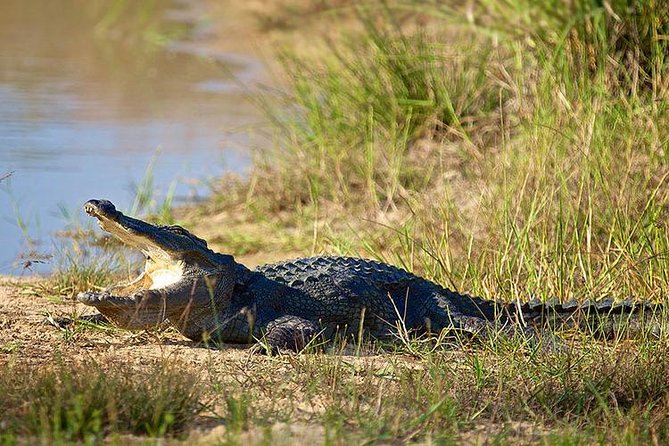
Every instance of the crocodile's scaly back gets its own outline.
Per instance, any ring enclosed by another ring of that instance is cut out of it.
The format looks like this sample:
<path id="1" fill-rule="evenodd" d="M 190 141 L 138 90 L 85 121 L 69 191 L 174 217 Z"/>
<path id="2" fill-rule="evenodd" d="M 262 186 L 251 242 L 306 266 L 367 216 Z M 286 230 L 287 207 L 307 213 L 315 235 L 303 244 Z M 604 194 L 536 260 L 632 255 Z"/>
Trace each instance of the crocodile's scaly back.
<path id="1" fill-rule="evenodd" d="M 336 276 L 353 276 L 357 279 L 371 286 L 377 286 L 381 287 L 401 285 L 408 285 L 416 280 L 424 280 L 400 268 L 372 260 L 348 257 L 326 256 L 301 258 L 260 266 L 255 270 L 270 279 L 292 287 L 300 287 L 307 283 L 315 283 Z"/>
<path id="2" fill-rule="evenodd" d="M 453 292 L 403 269 L 376 261 L 358 258 L 321 256 L 297 259 L 259 267 L 255 271 L 263 277 L 263 287 L 274 287 L 277 283 L 286 290 L 281 307 L 282 312 L 309 319 L 341 330 L 346 326 L 356 328 L 361 322 L 377 337 L 391 334 L 396 331 L 398 324 L 414 331 L 437 331 L 447 328 L 468 328 L 468 324 L 461 326 L 460 321 L 464 318 L 476 318 L 487 321 L 493 319 L 498 311 L 494 302 L 474 298 Z M 292 296 L 299 296 L 296 301 Z M 255 292 L 262 294 L 261 289 Z"/>

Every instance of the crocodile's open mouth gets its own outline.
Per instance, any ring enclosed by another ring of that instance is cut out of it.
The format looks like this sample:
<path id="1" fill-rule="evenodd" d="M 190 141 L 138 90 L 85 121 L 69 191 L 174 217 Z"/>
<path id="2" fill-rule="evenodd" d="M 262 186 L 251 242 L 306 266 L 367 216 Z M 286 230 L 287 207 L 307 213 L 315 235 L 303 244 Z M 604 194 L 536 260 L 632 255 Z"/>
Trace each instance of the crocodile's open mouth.
<path id="1" fill-rule="evenodd" d="M 236 265 L 232 257 L 214 252 L 207 247 L 207 243 L 180 226 L 166 226 L 154 225 L 125 215 L 116 209 L 112 203 L 106 200 L 89 200 L 84 206 L 85 212 L 98 220 L 100 227 L 131 247 L 140 250 L 146 258 L 144 271 L 133 281 L 111 287 L 105 290 L 80 292 L 77 296 L 79 302 L 95 307 L 109 320 L 125 328 L 140 329 L 155 326 L 167 319 L 189 338 L 200 338 L 203 330 L 199 324 L 204 316 L 193 316 L 194 312 L 217 314 L 215 308 L 227 304 L 224 299 L 231 295 L 235 283 L 233 278 Z"/>
<path id="2" fill-rule="evenodd" d="M 179 226 L 156 226 L 146 222 L 126 216 L 115 208 L 111 202 L 106 200 L 90 200 L 84 204 L 84 209 L 87 214 L 96 218 L 101 228 L 121 240 L 124 244 L 140 250 L 145 256 L 145 270 L 133 281 L 111 287 L 108 291 L 118 296 L 127 296 L 140 290 L 164 288 L 182 280 L 184 272 L 184 254 L 192 251 L 200 241 L 187 231 Z"/>

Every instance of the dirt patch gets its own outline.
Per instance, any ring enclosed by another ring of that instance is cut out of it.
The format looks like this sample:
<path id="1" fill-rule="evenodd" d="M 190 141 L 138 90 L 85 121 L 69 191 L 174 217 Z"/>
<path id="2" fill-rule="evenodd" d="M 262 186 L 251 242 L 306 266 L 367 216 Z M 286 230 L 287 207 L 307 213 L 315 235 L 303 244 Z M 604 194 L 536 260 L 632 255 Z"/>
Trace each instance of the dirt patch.
<path id="1" fill-rule="evenodd" d="M 43 294 L 46 289 L 43 280 L 31 278 L 0 278 L 0 365 L 9 361 L 28 362 L 38 365 L 49 363 L 55 353 L 71 360 L 96 359 L 122 359 L 132 363 L 140 364 L 147 361 L 166 360 L 182 361 L 196 366 L 207 363 L 256 359 L 239 345 L 223 350 L 214 350 L 198 346 L 182 336 L 172 328 L 133 332 L 112 327 L 76 325 L 62 329 L 53 323 L 60 318 L 74 318 L 78 316 L 97 314 L 96 310 L 71 299 Z"/>
<path id="2" fill-rule="evenodd" d="M 150 331 L 132 332 L 111 327 L 85 326 L 76 325 L 68 328 L 60 328 L 52 323 L 62 317 L 75 317 L 80 315 L 95 314 L 96 310 L 70 299 L 44 294 L 46 281 L 34 278 L 16 278 L 2 277 L 0 281 L 0 368 L 12 364 L 28 364 L 32 367 L 49 367 L 56 361 L 62 361 L 68 364 L 93 360 L 102 364 L 114 362 L 127 364 L 129 370 L 141 370 L 142 366 L 164 362 L 182 365 L 192 372 L 201 371 L 203 383 L 208 383 L 212 373 L 230 374 L 237 364 L 255 363 L 264 359 L 249 353 L 247 349 L 232 347 L 220 350 L 216 350 L 200 347 L 184 338 L 172 328 Z M 220 430 L 213 430 L 220 422 L 211 424 L 213 414 L 209 413 L 198 422 L 191 435 L 196 437 L 205 436 L 211 440 Z"/>
<path id="3" fill-rule="evenodd" d="M 252 353 L 245 345 L 227 345 L 220 349 L 205 348 L 181 336 L 175 329 L 168 327 L 152 330 L 133 332 L 112 327 L 76 324 L 63 329 L 53 323 L 60 318 L 96 314 L 96 310 L 70 299 L 47 294 L 48 283 L 45 279 L 2 277 L 0 281 L 0 367 L 23 364 L 38 368 L 52 367 L 55 363 L 80 364 L 90 360 L 100 364 L 125 364 L 130 372 L 140 371 L 150 365 L 161 364 L 177 365 L 192 373 L 199 374 L 207 396 L 207 408 L 184 438 L 190 443 L 209 444 L 231 438 L 255 444 L 271 438 L 273 444 L 294 444 L 295 440 L 318 444 L 324 441 L 324 427 L 314 419 L 323 409 L 323 404 L 307 397 L 293 377 L 306 363 L 330 359 L 317 355 L 268 357 Z M 281 414 L 283 405 L 293 408 L 290 423 L 272 416 L 257 424 L 249 423 L 242 429 L 233 430 L 227 425 L 229 412 L 228 402 L 230 398 L 247 399 L 257 406 L 272 407 L 271 413 Z M 352 357 L 341 356 L 337 358 L 353 368 L 386 370 L 388 364 L 383 356 Z M 122 436 L 124 442 L 133 443 L 143 441 L 140 437 Z"/>

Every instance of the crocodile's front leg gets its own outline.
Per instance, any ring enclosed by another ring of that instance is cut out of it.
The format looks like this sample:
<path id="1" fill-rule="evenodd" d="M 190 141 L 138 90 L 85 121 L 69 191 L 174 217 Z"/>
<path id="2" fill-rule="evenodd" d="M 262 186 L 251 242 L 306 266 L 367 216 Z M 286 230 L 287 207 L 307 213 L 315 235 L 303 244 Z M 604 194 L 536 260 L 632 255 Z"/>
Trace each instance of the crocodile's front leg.
<path id="1" fill-rule="evenodd" d="M 298 351 L 303 350 L 319 332 L 319 328 L 317 324 L 312 321 L 300 317 L 287 315 L 289 316 L 282 316 L 268 323 L 264 335 L 263 339 L 271 353 L 283 349 Z"/>

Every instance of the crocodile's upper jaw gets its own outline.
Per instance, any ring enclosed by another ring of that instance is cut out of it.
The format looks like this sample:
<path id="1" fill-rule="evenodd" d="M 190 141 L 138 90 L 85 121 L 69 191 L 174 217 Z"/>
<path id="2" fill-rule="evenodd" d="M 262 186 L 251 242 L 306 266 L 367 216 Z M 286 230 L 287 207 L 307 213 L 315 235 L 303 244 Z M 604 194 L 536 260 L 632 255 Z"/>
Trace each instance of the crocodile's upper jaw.
<path id="1" fill-rule="evenodd" d="M 113 204 L 106 200 L 90 200 L 84 204 L 84 209 L 87 214 L 96 218 L 100 227 L 122 241 L 126 245 L 139 249 L 147 256 L 155 258 L 169 258 L 173 256 L 159 243 L 158 237 L 161 231 L 161 228 L 133 218 L 126 216 L 115 208 Z"/>
<path id="2" fill-rule="evenodd" d="M 145 269 L 142 275 L 128 285 L 111 287 L 116 295 L 129 295 L 142 289 L 160 289 L 174 284 L 182 280 L 189 263 L 197 262 L 199 267 L 216 266 L 208 258 L 212 254 L 204 241 L 194 236 L 184 229 L 177 226 L 156 226 L 146 222 L 126 216 L 115 208 L 113 204 L 106 200 L 90 200 L 84 205 L 84 209 L 87 214 L 96 218 L 101 228 L 121 240 L 124 244 L 141 250 L 146 258 Z"/>

